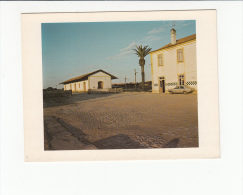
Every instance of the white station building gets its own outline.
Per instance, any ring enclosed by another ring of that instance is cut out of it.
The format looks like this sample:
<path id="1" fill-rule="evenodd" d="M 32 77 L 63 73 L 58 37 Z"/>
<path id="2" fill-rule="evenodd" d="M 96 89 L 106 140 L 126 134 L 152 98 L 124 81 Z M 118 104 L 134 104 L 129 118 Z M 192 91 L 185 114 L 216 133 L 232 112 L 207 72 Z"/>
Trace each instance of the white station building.
<path id="1" fill-rule="evenodd" d="M 159 49 L 150 52 L 151 64 L 152 91 L 154 93 L 167 93 L 169 89 L 173 88 L 178 85 L 187 85 L 197 90 L 197 71 L 196 48 L 196 34 L 191 35 L 178 40 L 176 40 L 176 31 L 173 27 L 170 32 L 171 32 L 171 43 L 164 46 Z"/>
<path id="2" fill-rule="evenodd" d="M 70 79 L 59 84 L 63 84 L 64 86 L 64 90 L 70 90 L 74 91 L 83 92 L 87 91 L 90 89 L 96 89 L 103 90 L 107 90 L 112 88 L 111 80 L 114 79 L 118 79 L 118 78 L 100 69 L 101 70 L 99 70 L 86 74 Z"/>

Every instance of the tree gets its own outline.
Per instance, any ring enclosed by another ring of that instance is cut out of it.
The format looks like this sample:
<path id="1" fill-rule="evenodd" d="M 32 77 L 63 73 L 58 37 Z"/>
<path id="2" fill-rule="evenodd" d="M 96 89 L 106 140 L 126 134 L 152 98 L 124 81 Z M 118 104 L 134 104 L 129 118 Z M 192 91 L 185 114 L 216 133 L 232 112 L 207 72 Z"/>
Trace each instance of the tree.
<path id="1" fill-rule="evenodd" d="M 45 89 L 49 91 L 50 91 L 55 89 L 53 87 L 49 87 Z"/>
<path id="2" fill-rule="evenodd" d="M 140 67 L 141 65 L 141 69 L 142 83 L 142 90 L 144 90 L 145 80 L 144 65 L 145 67 L 145 59 L 144 59 L 146 55 L 148 55 L 151 50 L 152 49 L 147 46 L 149 45 L 142 47 L 142 45 L 138 46 L 140 47 L 136 46 L 137 49 L 132 49 L 137 53 L 135 53 L 139 58 L 140 56 L 139 63 Z"/>

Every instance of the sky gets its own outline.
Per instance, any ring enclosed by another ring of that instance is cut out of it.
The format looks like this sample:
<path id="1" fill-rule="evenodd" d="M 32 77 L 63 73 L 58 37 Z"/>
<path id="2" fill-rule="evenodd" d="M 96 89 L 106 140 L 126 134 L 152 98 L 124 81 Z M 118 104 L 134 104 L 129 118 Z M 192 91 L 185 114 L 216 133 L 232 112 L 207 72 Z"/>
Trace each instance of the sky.
<path id="1" fill-rule="evenodd" d="M 136 82 L 141 82 L 141 68 L 139 65 L 139 58 L 133 50 L 140 45 L 144 46 L 148 45 L 153 51 L 171 42 L 170 35 L 170 31 L 173 25 L 177 32 L 177 39 L 179 39 L 196 33 L 196 21 L 192 20 L 178 20 L 174 21 L 145 21 L 123 22 L 93 22 L 71 23 L 42 23 L 41 27 L 42 35 L 42 53 L 43 75 L 43 88 L 52 87 L 63 88 L 63 85 L 58 84 L 71 78 L 101 69 L 119 78 L 111 81 L 114 83 L 124 83 L 127 77 L 126 82 L 135 82 L 135 68 L 137 73 L 136 78 Z M 151 80 L 150 54 L 145 57 L 145 81 Z"/>

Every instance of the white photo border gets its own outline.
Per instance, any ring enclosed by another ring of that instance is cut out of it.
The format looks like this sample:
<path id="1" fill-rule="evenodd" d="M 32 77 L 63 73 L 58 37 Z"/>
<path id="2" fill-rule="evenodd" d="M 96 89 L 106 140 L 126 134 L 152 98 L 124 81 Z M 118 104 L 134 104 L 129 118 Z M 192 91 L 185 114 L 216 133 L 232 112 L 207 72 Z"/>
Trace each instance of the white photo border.
<path id="1" fill-rule="evenodd" d="M 33 162 L 70 161 L 82 161 L 135 160 L 150 160 L 173 159 L 195 159 L 216 158 L 220 158 L 219 135 L 218 79 L 217 56 L 217 45 L 216 10 L 195 10 L 191 11 L 166 11 L 120 12 L 101 12 L 79 13 L 54 13 L 32 14 L 22 14 L 22 43 L 23 85 L 24 115 L 25 161 Z M 92 22 L 125 21 L 155 21 L 158 20 L 196 20 L 197 52 L 198 98 L 199 148 L 145 149 L 92 150 L 44 151 L 43 101 L 42 90 L 42 65 L 41 32 L 41 23 L 76 22 Z"/>

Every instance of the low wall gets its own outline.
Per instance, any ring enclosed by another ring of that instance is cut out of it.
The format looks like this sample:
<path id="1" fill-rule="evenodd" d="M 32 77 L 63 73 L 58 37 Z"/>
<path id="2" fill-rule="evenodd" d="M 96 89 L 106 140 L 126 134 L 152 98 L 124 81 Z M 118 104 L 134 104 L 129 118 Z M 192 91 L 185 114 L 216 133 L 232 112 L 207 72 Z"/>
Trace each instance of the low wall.
<path id="1" fill-rule="evenodd" d="M 131 88 L 123 89 L 124 92 L 152 92 L 152 88 L 150 87 L 145 87 L 143 91 L 142 88 Z"/>
<path id="2" fill-rule="evenodd" d="M 113 93 L 122 93 L 123 91 L 123 89 L 121 88 L 115 88 L 111 89 L 89 89 L 88 92 L 90 94 L 98 94 Z"/>
<path id="3" fill-rule="evenodd" d="M 72 90 L 64 90 L 66 91 L 62 90 L 50 90 L 46 91 L 48 90 L 43 90 L 43 98 L 59 97 L 67 97 L 72 96 Z"/>

